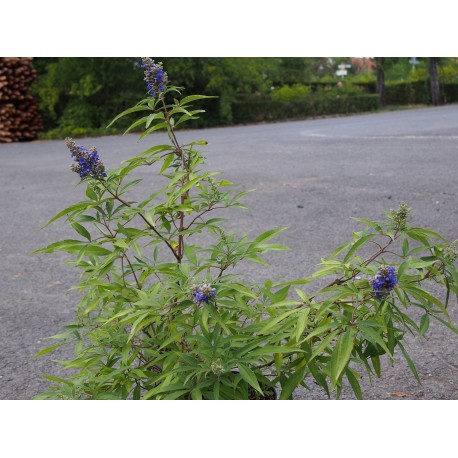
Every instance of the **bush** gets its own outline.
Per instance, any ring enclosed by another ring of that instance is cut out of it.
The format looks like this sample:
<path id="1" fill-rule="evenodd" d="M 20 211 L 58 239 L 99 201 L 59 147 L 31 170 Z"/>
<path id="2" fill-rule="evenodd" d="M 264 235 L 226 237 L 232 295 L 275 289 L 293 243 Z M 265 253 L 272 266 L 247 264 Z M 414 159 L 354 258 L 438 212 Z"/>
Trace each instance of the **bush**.
<path id="1" fill-rule="evenodd" d="M 272 100 L 279 102 L 303 101 L 308 99 L 311 94 L 311 90 L 310 86 L 306 86 L 297 82 L 296 84 L 292 85 L 285 85 L 272 91 L 271 96 Z"/>
<path id="2" fill-rule="evenodd" d="M 362 112 L 374 111 L 379 108 L 379 101 L 378 96 L 374 95 L 338 96 L 331 94 L 313 95 L 306 100 L 282 101 L 275 101 L 264 98 L 246 98 L 235 101 L 232 105 L 232 111 L 233 121 L 235 124 L 256 122 L 286 120 L 291 119 L 303 119 L 309 117 L 337 114 L 346 114 Z"/>
<path id="3" fill-rule="evenodd" d="M 211 211 L 231 207 L 245 207 L 240 200 L 246 192 L 237 193 L 215 172 L 205 171 L 205 158 L 199 150 L 207 143 L 201 139 L 181 145 L 176 136 L 176 128 L 200 113 L 190 107 L 192 102 L 207 96 L 181 97 L 177 88 L 170 85 L 160 64 L 143 59 L 150 95 L 116 117 L 115 121 L 135 112 L 141 116 L 132 126 L 145 126 L 141 139 L 160 129 L 167 131 L 169 142 L 149 147 L 117 169 L 107 172 L 96 148 L 86 149 L 67 138 L 67 145 L 74 160 L 73 169 L 86 187 L 86 198 L 59 212 L 48 224 L 64 217 L 74 230 L 76 238 L 58 241 L 36 251 L 40 253 L 66 252 L 72 256 L 70 263 L 81 271 L 81 281 L 74 287 L 82 293 L 75 322 L 67 326 L 65 332 L 53 337 L 61 342 L 39 352 L 42 356 L 63 345 L 73 344 L 76 356 L 60 363 L 74 373 L 66 379 L 47 376 L 55 385 L 37 398 L 76 399 L 291 399 L 296 387 L 317 383 L 328 395 L 339 394 L 346 379 L 359 399 L 363 397 L 359 382 L 362 372 L 381 377 L 380 359 L 386 356 L 394 363 L 394 350 L 399 348 L 416 379 L 419 375 L 403 343 L 406 334 L 425 335 L 433 318 L 457 333 L 446 310 L 451 293 L 458 295 L 458 273 L 454 265 L 458 253 L 455 247 L 435 232 L 410 225 L 408 208 L 403 202 L 382 221 L 356 219 L 363 229 L 353 233 L 352 239 L 339 248 L 308 278 L 250 284 L 230 271 L 242 261 L 265 264 L 264 253 L 287 248 L 272 241 L 285 227 L 269 229 L 253 239 L 226 232 Z M 132 195 L 141 181 L 131 176 L 139 167 L 154 167 L 164 185 L 138 200 Z M 197 236 L 205 230 L 213 239 L 207 246 L 199 246 Z M 417 323 L 406 312 L 413 307 L 423 312 Z M 443 302 L 430 292 L 439 286 L 445 292 Z"/>
<path id="4" fill-rule="evenodd" d="M 429 80 L 420 80 L 420 81 L 400 83 L 386 83 L 386 96 L 387 104 L 394 105 L 404 105 L 427 104 L 430 102 L 430 97 Z"/>
<path id="5" fill-rule="evenodd" d="M 441 88 L 442 96 L 444 103 L 454 103 L 458 102 L 458 83 L 454 82 L 456 83 L 445 83 L 441 84 Z"/>

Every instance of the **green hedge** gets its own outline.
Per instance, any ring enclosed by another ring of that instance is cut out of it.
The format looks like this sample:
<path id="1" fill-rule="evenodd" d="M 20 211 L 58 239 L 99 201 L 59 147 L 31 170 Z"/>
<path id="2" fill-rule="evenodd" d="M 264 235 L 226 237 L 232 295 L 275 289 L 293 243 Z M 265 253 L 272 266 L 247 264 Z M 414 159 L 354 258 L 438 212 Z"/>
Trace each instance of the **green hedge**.
<path id="1" fill-rule="evenodd" d="M 232 103 L 232 117 L 235 124 L 278 120 L 295 119 L 334 114 L 347 114 L 361 112 L 374 111 L 379 108 L 379 101 L 377 95 L 359 95 L 357 96 L 325 97 L 310 98 L 310 99 L 299 101 L 276 101 L 266 98 L 256 98 L 239 100 Z"/>
<path id="2" fill-rule="evenodd" d="M 391 105 L 403 105 L 426 104 L 431 104 L 430 85 L 429 79 L 418 81 L 392 84 L 388 83 L 386 86 L 386 91 L 387 103 Z M 440 83 L 441 97 L 444 103 L 453 103 L 458 102 L 458 83 Z"/>
<path id="3" fill-rule="evenodd" d="M 444 83 L 446 84 L 441 84 L 441 90 L 444 103 L 454 103 L 458 102 L 458 83 Z"/>
<path id="4" fill-rule="evenodd" d="M 375 94 L 377 91 L 376 81 L 360 82 L 350 80 L 339 80 L 345 84 L 350 84 L 357 87 L 361 89 L 368 94 Z M 321 90 L 331 85 L 335 85 L 338 81 L 336 78 L 336 81 L 330 82 L 317 81 L 308 83 L 314 92 Z"/>
<path id="5" fill-rule="evenodd" d="M 386 85 L 386 100 L 388 105 L 403 105 L 426 104 L 430 103 L 430 97 L 429 80 L 423 80 L 421 81 L 409 82 L 392 84 L 388 83 Z"/>

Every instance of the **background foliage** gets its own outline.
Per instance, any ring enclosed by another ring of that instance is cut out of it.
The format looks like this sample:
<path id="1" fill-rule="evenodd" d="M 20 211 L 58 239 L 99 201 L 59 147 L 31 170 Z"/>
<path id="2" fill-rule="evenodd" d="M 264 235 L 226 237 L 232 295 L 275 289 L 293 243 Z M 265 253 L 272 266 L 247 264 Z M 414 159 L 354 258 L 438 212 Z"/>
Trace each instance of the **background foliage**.
<path id="1" fill-rule="evenodd" d="M 350 63 L 350 58 L 309 58 L 171 57 L 158 58 L 175 78 L 177 85 L 186 88 L 187 92 L 208 95 L 216 95 L 219 99 L 201 100 L 197 108 L 205 109 L 208 116 L 191 121 L 190 127 L 207 127 L 274 120 L 301 118 L 331 114 L 342 114 L 377 110 L 379 106 L 377 98 L 376 73 L 373 67 L 349 66 L 346 78 L 334 76 L 339 64 Z M 35 58 L 34 63 L 38 73 L 38 81 L 34 88 L 40 106 L 44 127 L 44 136 L 49 138 L 119 132 L 127 126 L 122 123 L 108 131 L 104 129 L 116 114 L 134 103 L 145 90 L 143 82 L 134 76 L 139 63 L 132 58 L 62 58 Z M 430 104 L 427 58 L 418 58 L 418 64 L 412 65 L 407 58 L 385 58 L 385 77 L 388 105 Z M 458 101 L 458 65 L 455 58 L 440 58 L 439 63 L 439 75 L 443 100 L 446 104 Z"/>

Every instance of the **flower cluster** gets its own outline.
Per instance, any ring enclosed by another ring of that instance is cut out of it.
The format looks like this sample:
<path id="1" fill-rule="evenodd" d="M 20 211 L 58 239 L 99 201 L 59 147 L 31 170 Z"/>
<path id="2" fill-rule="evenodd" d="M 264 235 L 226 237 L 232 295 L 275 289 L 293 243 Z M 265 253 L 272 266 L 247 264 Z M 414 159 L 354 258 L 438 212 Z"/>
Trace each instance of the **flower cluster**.
<path id="1" fill-rule="evenodd" d="M 157 93 L 165 90 L 168 79 L 167 73 L 163 69 L 162 62 L 156 63 L 150 58 L 142 58 L 142 62 L 141 67 L 145 69 L 144 72 L 145 77 L 144 78 L 147 84 L 147 90 L 148 94 L 152 97 Z"/>
<path id="2" fill-rule="evenodd" d="M 457 246 L 458 240 L 455 240 L 455 241 L 445 247 L 444 252 L 444 258 L 448 263 L 452 264 L 457 260 L 458 256 L 458 252 L 456 248 Z"/>
<path id="3" fill-rule="evenodd" d="M 78 173 L 81 179 L 82 180 L 88 177 L 102 179 L 107 176 L 104 166 L 99 156 L 95 147 L 88 149 L 78 146 L 75 143 L 71 138 L 66 138 L 66 144 L 70 151 L 72 156 L 76 163 L 71 165 L 70 167 L 72 171 Z"/>
<path id="4" fill-rule="evenodd" d="M 225 368 L 220 359 L 218 357 L 218 359 L 212 362 L 210 368 L 213 373 L 218 376 L 222 375 L 225 371 L 226 372 Z"/>
<path id="5" fill-rule="evenodd" d="M 382 299 L 387 296 L 392 289 L 393 289 L 397 282 L 395 271 L 395 267 L 391 266 L 386 266 L 384 265 L 379 267 L 377 274 L 375 276 L 371 281 L 372 289 L 378 299 Z"/>
<path id="6" fill-rule="evenodd" d="M 392 209 L 388 212 L 387 216 L 392 222 L 393 228 L 398 231 L 405 229 L 411 209 L 407 207 L 406 202 L 400 202 L 399 208 L 396 210 Z"/>
<path id="7" fill-rule="evenodd" d="M 216 291 L 214 287 L 213 289 L 209 283 L 203 283 L 199 285 L 195 285 L 191 286 L 191 289 L 194 302 L 198 304 L 204 302 L 208 304 L 209 300 L 216 298 Z"/>

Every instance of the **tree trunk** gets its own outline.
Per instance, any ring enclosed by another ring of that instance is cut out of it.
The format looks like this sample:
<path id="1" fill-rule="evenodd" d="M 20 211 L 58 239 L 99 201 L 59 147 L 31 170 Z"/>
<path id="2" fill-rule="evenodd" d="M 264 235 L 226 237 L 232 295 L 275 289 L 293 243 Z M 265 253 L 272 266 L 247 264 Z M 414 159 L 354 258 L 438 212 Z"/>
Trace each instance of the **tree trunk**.
<path id="1" fill-rule="evenodd" d="M 377 57 L 379 58 L 375 58 L 375 59 L 377 66 L 377 89 L 381 106 L 385 106 L 386 104 L 386 98 L 385 81 L 384 66 L 384 62 L 385 58 L 383 57 Z"/>
<path id="2" fill-rule="evenodd" d="M 433 105 L 437 106 L 441 104 L 440 95 L 440 88 L 437 67 L 438 61 L 438 57 L 429 57 L 429 72 L 430 84 L 431 100 Z"/>

